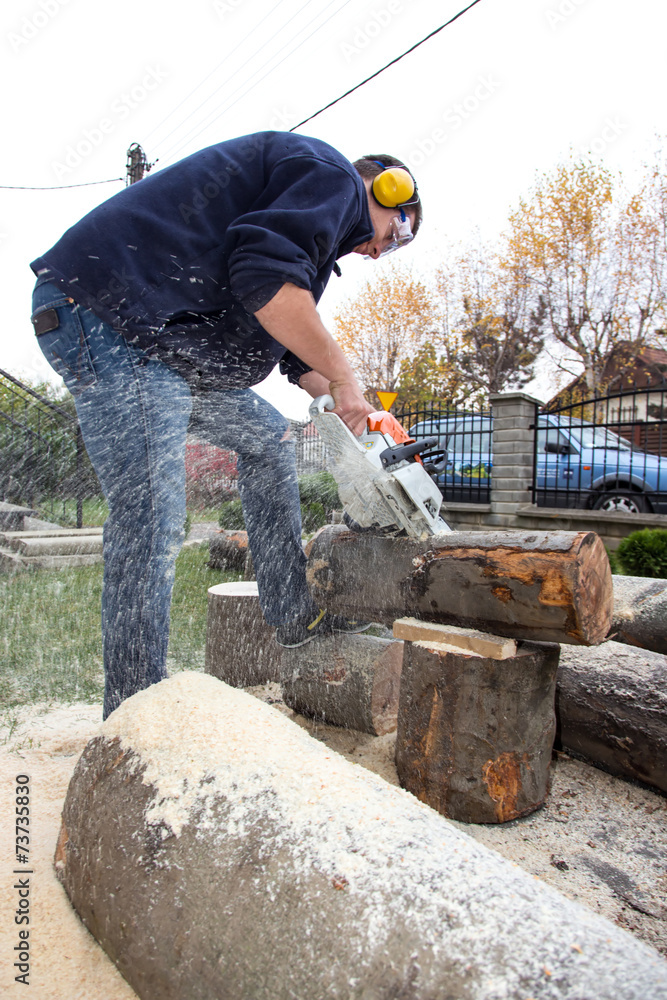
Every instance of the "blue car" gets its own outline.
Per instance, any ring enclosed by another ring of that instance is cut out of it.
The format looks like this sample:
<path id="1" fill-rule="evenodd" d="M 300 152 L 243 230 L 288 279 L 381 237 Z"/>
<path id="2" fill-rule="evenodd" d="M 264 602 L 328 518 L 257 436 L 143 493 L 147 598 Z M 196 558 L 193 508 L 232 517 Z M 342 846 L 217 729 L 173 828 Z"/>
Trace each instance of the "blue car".
<path id="1" fill-rule="evenodd" d="M 543 415 L 538 419 L 536 467 L 536 499 L 539 505 L 595 509 L 636 513 L 644 512 L 667 513 L 667 459 L 635 448 L 628 441 L 607 429 L 582 420 L 572 420 L 554 415 Z M 489 499 L 492 461 L 492 418 L 488 416 L 453 416 L 425 422 L 410 428 L 411 436 L 439 436 L 439 446 L 423 458 L 431 462 L 433 474 L 446 499 Z"/>

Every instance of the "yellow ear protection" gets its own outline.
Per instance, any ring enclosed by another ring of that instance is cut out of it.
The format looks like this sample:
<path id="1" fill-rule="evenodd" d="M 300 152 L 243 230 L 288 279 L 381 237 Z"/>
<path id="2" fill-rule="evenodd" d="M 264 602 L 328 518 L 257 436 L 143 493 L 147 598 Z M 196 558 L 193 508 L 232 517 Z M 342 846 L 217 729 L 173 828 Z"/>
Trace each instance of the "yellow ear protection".
<path id="1" fill-rule="evenodd" d="M 412 176 L 406 168 L 397 166 L 387 167 L 379 161 L 374 161 L 383 167 L 383 172 L 375 177 L 372 182 L 372 192 L 378 203 L 384 207 L 393 208 L 410 203 L 416 192 L 416 185 Z"/>

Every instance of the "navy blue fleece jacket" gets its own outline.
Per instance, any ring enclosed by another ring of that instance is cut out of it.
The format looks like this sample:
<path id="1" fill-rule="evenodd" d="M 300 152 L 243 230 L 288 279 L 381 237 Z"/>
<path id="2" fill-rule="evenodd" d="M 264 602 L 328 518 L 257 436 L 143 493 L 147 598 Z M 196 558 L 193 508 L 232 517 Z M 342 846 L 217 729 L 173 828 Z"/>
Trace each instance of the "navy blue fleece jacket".
<path id="1" fill-rule="evenodd" d="M 293 381 L 310 368 L 291 355 L 260 326 L 253 313 L 266 304 L 286 281 L 311 291 L 318 302 L 337 259 L 373 237 L 365 185 L 350 162 L 332 147 L 319 140 L 287 133 L 263 132 L 215 144 L 149 176 L 102 203 L 66 232 L 54 247 L 30 264 L 36 274 L 46 273 L 76 301 L 89 308 L 139 346 L 181 369 L 207 373 L 211 383 L 223 388 L 249 386 L 260 380 L 284 357 L 283 368 Z"/>

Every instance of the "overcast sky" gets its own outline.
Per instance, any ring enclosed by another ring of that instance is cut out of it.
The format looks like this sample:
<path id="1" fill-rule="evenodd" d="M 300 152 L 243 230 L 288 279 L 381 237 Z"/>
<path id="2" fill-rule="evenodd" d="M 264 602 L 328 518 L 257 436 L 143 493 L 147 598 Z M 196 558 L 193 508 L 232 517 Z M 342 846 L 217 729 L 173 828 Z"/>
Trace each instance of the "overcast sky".
<path id="1" fill-rule="evenodd" d="M 206 145 L 252 131 L 290 128 L 417 42 L 466 6 L 459 0 L 112 0 L 4 0 L 0 15 L 2 34 L 3 150 L 0 185 L 32 186 L 75 185 L 125 176 L 126 149 L 139 141 L 157 170 Z M 417 176 L 425 208 L 424 230 L 401 257 L 426 274 L 446 241 L 467 239 L 478 229 L 484 239 L 501 232 L 509 210 L 528 192 L 537 173 L 547 171 L 574 152 L 591 153 L 613 169 L 622 170 L 631 186 L 666 134 L 664 72 L 667 13 L 657 0 L 483 0 L 464 16 L 385 73 L 299 130 L 331 143 L 352 159 L 367 152 L 389 152 L 408 161 Z M 4 311 L 0 367 L 20 376 L 53 377 L 35 344 L 29 319 L 33 277 L 28 265 L 81 216 L 124 186 L 123 181 L 54 191 L 0 190 L 0 254 Z M 320 307 L 325 321 L 377 266 L 352 255 L 342 261 L 343 279 L 333 278 Z M 305 417 L 306 396 L 273 377 L 265 393 L 290 416 Z"/>

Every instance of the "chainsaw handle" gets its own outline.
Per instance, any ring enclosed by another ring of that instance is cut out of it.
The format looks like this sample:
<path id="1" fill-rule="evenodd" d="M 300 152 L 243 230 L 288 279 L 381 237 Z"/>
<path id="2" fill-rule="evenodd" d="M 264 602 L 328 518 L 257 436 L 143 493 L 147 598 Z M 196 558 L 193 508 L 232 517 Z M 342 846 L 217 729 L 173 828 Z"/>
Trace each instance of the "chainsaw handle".
<path id="1" fill-rule="evenodd" d="M 393 448 L 388 448 L 379 455 L 383 468 L 387 469 L 403 461 L 408 460 L 419 454 L 422 450 L 427 450 L 438 443 L 438 438 L 434 438 L 422 439 L 404 444 L 398 445 Z"/>
<path id="2" fill-rule="evenodd" d="M 335 408 L 335 401 L 332 396 L 328 394 L 324 394 L 313 399 L 309 406 L 309 416 L 312 418 L 326 411 L 333 411 Z"/>

